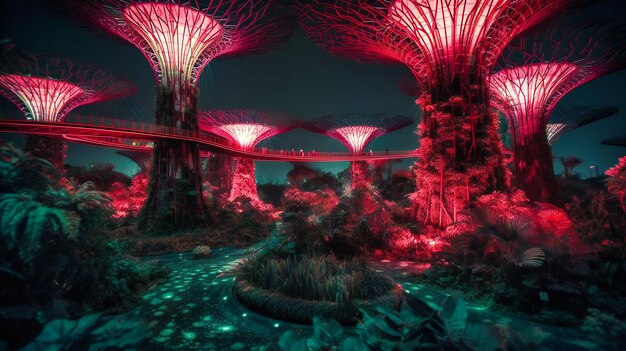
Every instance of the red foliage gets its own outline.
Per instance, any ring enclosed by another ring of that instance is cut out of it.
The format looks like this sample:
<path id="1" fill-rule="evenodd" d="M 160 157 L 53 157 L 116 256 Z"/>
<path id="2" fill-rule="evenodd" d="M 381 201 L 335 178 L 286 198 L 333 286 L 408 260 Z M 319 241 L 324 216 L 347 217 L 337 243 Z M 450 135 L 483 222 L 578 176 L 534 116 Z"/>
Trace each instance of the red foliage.
<path id="1" fill-rule="evenodd" d="M 623 211 L 626 212 L 626 155 L 618 160 L 618 163 L 612 168 L 606 171 L 605 174 L 610 177 L 607 181 L 608 191 L 613 195 L 618 198 Z"/>
<path id="2" fill-rule="evenodd" d="M 328 188 L 323 190 L 312 192 L 303 191 L 295 187 L 290 187 L 285 193 L 283 199 L 283 205 L 286 209 L 286 211 L 298 211 L 304 209 L 310 210 L 312 214 L 316 216 L 327 215 L 331 213 L 339 203 L 339 198 L 333 190 Z"/>
<path id="3" fill-rule="evenodd" d="M 132 180 L 130 187 L 126 187 L 118 182 L 114 183 L 109 191 L 109 195 L 113 200 L 111 204 L 115 212 L 113 215 L 114 218 L 131 217 L 135 217 L 139 212 L 146 198 L 146 192 L 148 181 L 148 175 L 145 173 L 138 173 Z"/>
<path id="4" fill-rule="evenodd" d="M 241 196 L 249 198 L 255 207 L 259 206 L 263 203 L 259 197 L 257 190 L 254 161 L 250 159 L 240 158 L 237 162 L 237 164 L 233 178 L 231 192 L 228 201 L 232 201 Z"/>

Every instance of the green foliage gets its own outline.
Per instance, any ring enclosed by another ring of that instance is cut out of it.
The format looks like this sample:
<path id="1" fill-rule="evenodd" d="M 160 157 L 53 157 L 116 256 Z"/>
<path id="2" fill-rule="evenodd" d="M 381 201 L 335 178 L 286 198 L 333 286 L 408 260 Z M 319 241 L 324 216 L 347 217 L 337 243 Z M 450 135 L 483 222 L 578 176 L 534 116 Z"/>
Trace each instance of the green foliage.
<path id="1" fill-rule="evenodd" d="M 51 182 L 51 178 L 58 177 L 58 173 L 48 161 L 41 159 L 31 157 L 23 153 L 11 145 L 0 141 L 0 193 L 18 193 L 26 191 L 32 192 L 43 191 L 47 190 Z"/>
<path id="2" fill-rule="evenodd" d="M 590 336 L 591 339 L 597 343 L 597 346 L 603 350 L 612 351 L 622 350 L 624 340 L 626 340 L 626 322 L 618 319 L 614 316 L 610 314 L 604 313 L 596 309 L 590 309 L 589 314 L 585 319 L 581 327 L 581 331 Z"/>
<path id="3" fill-rule="evenodd" d="M 101 314 L 91 314 L 76 320 L 59 319 L 48 322 L 44 327 L 40 335 L 31 343 L 20 350 L 25 351 L 47 350 L 52 351 L 91 351 L 138 350 L 140 343 L 150 335 L 148 328 L 138 320 L 127 315 L 122 315 L 111 318 L 101 318 Z"/>
<path id="4" fill-rule="evenodd" d="M 386 276 L 376 273 L 363 262 L 355 261 L 346 262 L 337 260 L 334 256 L 311 257 L 303 254 L 280 257 L 275 257 L 268 255 L 251 257 L 243 262 L 238 269 L 237 276 L 242 279 L 251 283 L 255 286 L 266 290 L 278 292 L 287 296 L 309 300 L 346 303 L 352 299 L 371 299 L 384 295 L 395 286 L 394 282 Z"/>
<path id="5" fill-rule="evenodd" d="M 344 330 L 337 322 L 317 317 L 313 318 L 313 333 L 289 331 L 282 335 L 277 342 L 261 347 L 259 351 L 286 351 L 297 350 L 320 351 L 332 350 L 343 351 L 411 351 L 419 350 L 446 351 L 454 351 L 477 350 L 481 351 L 510 350 L 524 350 L 538 346 L 548 334 L 538 330 L 533 330 L 528 333 L 521 333 L 500 325 L 468 323 L 468 314 L 464 302 L 457 298 L 447 298 L 439 312 L 424 302 L 409 295 L 405 295 L 399 310 L 378 306 L 376 315 L 370 315 L 362 310 L 364 317 L 354 330 Z"/>
<path id="6" fill-rule="evenodd" d="M 372 350 L 438 350 L 443 349 L 446 344 L 450 343 L 447 337 L 444 321 L 438 316 L 437 312 L 425 303 L 409 295 L 406 295 L 399 311 L 384 307 L 378 307 L 378 315 L 370 316 L 365 313 L 362 323 L 358 325 L 356 331 L 362 341 Z"/>
<path id="7" fill-rule="evenodd" d="M 56 301 L 65 300 L 63 313 L 71 316 L 95 310 L 126 308 L 136 300 L 138 292 L 148 286 L 153 280 L 163 276 L 165 272 L 153 265 L 140 265 L 128 259 L 124 259 L 112 248 L 107 246 L 103 239 L 106 234 L 110 212 L 107 207 L 109 199 L 103 192 L 95 191 L 91 183 L 77 185 L 71 181 L 63 182 L 46 161 L 35 159 L 6 144 L 0 144 L 0 229 L 0 280 L 4 283 L 0 293 L 0 298 L 5 306 L 35 304 L 41 307 L 52 305 Z"/>

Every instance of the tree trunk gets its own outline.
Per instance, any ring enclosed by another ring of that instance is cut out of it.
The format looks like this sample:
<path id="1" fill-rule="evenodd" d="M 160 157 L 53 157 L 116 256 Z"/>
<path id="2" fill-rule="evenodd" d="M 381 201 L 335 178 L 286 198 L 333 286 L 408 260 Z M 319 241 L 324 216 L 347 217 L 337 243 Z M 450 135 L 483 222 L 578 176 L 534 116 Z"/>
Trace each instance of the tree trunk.
<path id="1" fill-rule="evenodd" d="M 147 198 L 138 218 L 138 223 L 142 229 L 155 232 L 160 232 L 181 229 L 195 226 L 206 221 L 206 207 L 203 200 L 202 193 L 201 167 L 199 157 L 199 148 L 196 143 L 175 140 L 155 141 L 153 153 L 152 167 L 147 192 Z M 196 103 L 197 93 L 195 89 L 187 85 L 176 91 L 159 86 L 157 93 L 157 101 L 156 121 L 158 125 L 175 128 L 179 130 L 198 131 Z"/>
<path id="2" fill-rule="evenodd" d="M 536 201 L 555 203 L 557 202 L 557 184 L 553 168 L 552 153 L 545 134 L 539 131 L 530 135 L 516 135 L 514 138 L 515 162 L 515 182 L 516 186 L 523 190 L 529 199 Z"/>
<path id="3" fill-rule="evenodd" d="M 29 135 L 26 139 L 24 147 L 24 151 L 29 153 L 35 157 L 44 159 L 51 163 L 59 172 L 63 172 L 66 155 L 67 147 L 66 143 L 60 137 L 53 137 L 33 135 Z"/>
<path id="4" fill-rule="evenodd" d="M 508 174 L 504 164 L 501 142 L 497 131 L 498 127 L 497 116 L 489 110 L 487 94 L 479 90 L 477 94 L 468 94 L 444 97 L 445 89 L 439 89 L 437 102 L 433 102 L 430 94 L 423 94 L 419 101 L 423 112 L 422 119 L 417 132 L 420 138 L 420 146 L 418 150 L 418 161 L 415 166 L 417 179 L 417 192 L 414 201 L 417 211 L 417 220 L 422 223 L 442 228 L 454 222 L 459 212 L 471 206 L 478 196 L 497 190 L 506 190 L 508 186 Z"/>

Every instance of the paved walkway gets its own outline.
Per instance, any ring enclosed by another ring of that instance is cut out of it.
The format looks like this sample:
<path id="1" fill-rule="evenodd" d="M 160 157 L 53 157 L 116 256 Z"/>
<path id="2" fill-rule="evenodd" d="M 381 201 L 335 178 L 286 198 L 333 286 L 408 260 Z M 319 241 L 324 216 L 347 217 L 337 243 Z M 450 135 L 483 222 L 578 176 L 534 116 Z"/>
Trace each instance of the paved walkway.
<path id="1" fill-rule="evenodd" d="M 225 248 L 215 250 L 212 258 L 193 261 L 188 253 L 161 256 L 144 260 L 156 259 L 171 269 L 171 275 L 167 281 L 149 290 L 143 297 L 143 301 L 134 311 L 149 322 L 154 323 L 152 340 L 145 345 L 145 350 L 249 350 L 252 346 L 265 344 L 275 339 L 293 325 L 263 318 L 239 309 L 230 302 L 229 288 L 234 277 L 220 275 L 246 255 L 246 250 Z M 468 304 L 470 324 L 493 323 L 505 324 L 514 330 L 539 330 L 549 334 L 542 345 L 544 350 L 592 350 L 594 345 L 580 339 L 581 335 L 576 330 L 543 325 L 538 323 L 514 318 L 498 313 L 489 311 L 486 307 Z M 424 268 L 410 262 L 387 262 L 377 263 L 378 269 L 388 272 L 411 293 L 423 299 L 436 307 L 448 296 L 445 292 L 428 286 L 408 283 L 406 278 L 411 271 Z"/>

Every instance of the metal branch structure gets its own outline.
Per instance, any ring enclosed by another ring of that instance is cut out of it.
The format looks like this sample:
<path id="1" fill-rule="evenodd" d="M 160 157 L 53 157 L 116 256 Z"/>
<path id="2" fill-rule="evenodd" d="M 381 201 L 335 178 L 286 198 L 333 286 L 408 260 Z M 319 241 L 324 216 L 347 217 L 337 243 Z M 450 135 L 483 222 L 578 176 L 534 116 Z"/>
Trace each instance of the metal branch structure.
<path id="1" fill-rule="evenodd" d="M 10 50 L 5 52 L 0 60 L 0 94 L 14 103 L 21 111 L 27 120 L 43 122 L 63 122 L 68 113 L 79 106 L 127 96 L 132 94 L 136 91 L 136 87 L 128 82 L 118 79 L 111 75 L 94 67 L 76 64 L 68 59 L 56 57 L 46 57 L 19 51 Z M 66 145 L 58 138 L 31 136 L 26 141 L 25 150 L 37 157 L 45 158 L 53 164 L 57 169 L 62 170 L 64 164 Z"/>
<path id="2" fill-rule="evenodd" d="M 148 1 L 130 0 L 73 0 L 71 10 L 76 16 L 85 19 L 93 25 L 130 43 L 140 50 L 152 66 L 157 83 L 157 101 L 156 122 L 161 125 L 194 131 L 198 131 L 197 108 L 198 89 L 197 82 L 203 68 L 214 58 L 230 55 L 239 55 L 272 48 L 286 40 L 291 33 L 290 15 L 278 0 L 211 0 L 207 1 L 155 0 Z M 197 143 L 182 142 L 156 142 L 154 149 L 153 166 L 151 174 L 147 200 L 139 216 L 139 224 L 145 228 L 163 230 L 165 224 L 175 228 L 192 226 L 206 220 L 201 181 L 201 168 Z"/>
<path id="3" fill-rule="evenodd" d="M 508 174 L 504 166 L 502 148 L 497 131 L 497 120 L 489 110 L 488 85 L 486 81 L 498 56 L 514 37 L 566 9 L 587 2 L 583 0 L 355 0 L 339 2 L 332 0 L 315 0 L 301 4 L 301 24 L 312 39 L 320 43 L 330 52 L 364 61 L 381 61 L 385 63 L 403 63 L 412 71 L 421 86 L 423 93 L 418 101 L 424 113 L 418 131 L 420 141 L 419 160 L 416 165 L 418 196 L 414 197 L 418 221 L 442 227 L 457 220 L 457 213 L 471 205 L 478 196 L 508 187 Z"/>
<path id="4" fill-rule="evenodd" d="M 569 28 L 554 27 L 547 33 L 537 33 L 520 38 L 507 48 L 502 57 L 499 70 L 491 76 L 490 82 L 493 105 L 502 111 L 507 117 L 513 141 L 515 164 L 515 179 L 517 186 L 524 190 L 530 199 L 547 202 L 554 202 L 557 198 L 551 151 L 546 132 L 549 118 L 553 110 L 562 97 L 577 87 L 589 81 L 620 69 L 626 66 L 626 29 L 604 22 L 595 22 L 580 27 L 574 31 Z"/>
<path id="5" fill-rule="evenodd" d="M 546 127 L 546 133 L 548 144 L 551 146 L 564 134 L 568 132 L 614 115 L 619 112 L 618 108 L 611 106 L 570 106 L 568 107 L 557 107 L 553 110 Z"/>
<path id="6" fill-rule="evenodd" d="M 326 135 L 338 140 L 346 146 L 351 153 L 355 155 L 362 154 L 364 149 L 373 139 L 396 130 L 406 127 L 413 124 L 414 120 L 411 117 L 386 114 L 382 113 L 354 113 L 342 115 L 331 115 L 325 116 L 317 120 L 308 123 L 303 127 L 310 131 Z M 368 168 L 367 162 L 358 161 L 351 164 L 352 189 L 363 187 L 369 185 Z"/>
<path id="7" fill-rule="evenodd" d="M 230 140 L 238 145 L 240 149 L 248 151 L 253 150 L 260 141 L 295 128 L 297 125 L 292 117 L 285 114 L 258 111 L 254 110 L 232 109 L 234 110 L 212 110 L 199 113 L 199 124 L 202 131 L 208 132 Z M 256 181 L 254 160 L 246 158 L 238 158 L 233 178 L 228 201 L 233 201 L 241 196 L 249 198 L 252 204 L 264 207 L 258 195 Z"/>

